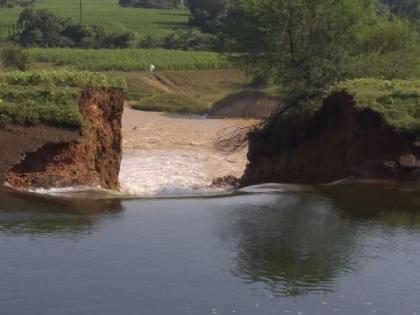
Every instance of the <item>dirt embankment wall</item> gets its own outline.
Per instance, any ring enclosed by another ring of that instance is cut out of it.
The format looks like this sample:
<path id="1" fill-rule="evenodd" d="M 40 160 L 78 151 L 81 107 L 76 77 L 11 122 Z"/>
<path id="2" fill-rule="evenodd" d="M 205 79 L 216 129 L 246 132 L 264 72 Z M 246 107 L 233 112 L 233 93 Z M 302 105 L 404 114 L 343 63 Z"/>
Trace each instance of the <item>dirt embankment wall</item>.
<path id="1" fill-rule="evenodd" d="M 115 88 L 101 88 L 97 87 L 82 89 L 77 96 L 77 102 L 85 123 L 82 131 L 48 126 L 32 126 L 28 127 L 8 126 L 0 128 L 0 151 L 2 156 L 0 160 L 0 183 L 6 182 L 16 188 L 44 188 L 78 186 L 100 186 L 107 189 L 119 189 L 118 177 L 122 155 L 121 138 L 121 120 L 124 104 L 124 90 Z"/>
<path id="2" fill-rule="evenodd" d="M 350 177 L 365 179 L 379 178 L 413 180 L 420 178 L 420 142 L 415 135 L 396 131 L 387 126 L 379 114 L 368 109 L 362 109 L 357 107 L 352 96 L 344 92 L 340 92 L 332 95 L 326 99 L 322 108 L 308 121 L 302 124 L 298 131 L 294 133 L 287 146 L 279 145 L 275 140 L 280 136 L 276 133 L 259 130 L 251 134 L 249 140 L 248 164 L 240 185 L 245 186 L 270 182 L 299 183 L 315 184 L 331 182 Z"/>

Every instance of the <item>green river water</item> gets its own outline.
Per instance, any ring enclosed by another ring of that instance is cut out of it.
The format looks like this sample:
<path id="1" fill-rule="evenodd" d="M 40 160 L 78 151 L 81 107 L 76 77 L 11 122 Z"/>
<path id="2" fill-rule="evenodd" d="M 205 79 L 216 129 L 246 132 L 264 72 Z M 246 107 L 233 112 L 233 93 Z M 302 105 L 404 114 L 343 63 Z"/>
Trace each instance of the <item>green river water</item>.
<path id="1" fill-rule="evenodd" d="M 96 199 L 36 196 L 3 190 L 0 195 L 0 314 L 138 314 L 145 315 L 196 314 L 283 314 L 310 315 L 343 314 L 348 315 L 379 314 L 414 315 L 420 313 L 420 194 L 400 186 L 389 184 L 374 185 L 358 183 L 306 188 L 277 186 L 256 188 L 228 196 L 168 199 Z"/>

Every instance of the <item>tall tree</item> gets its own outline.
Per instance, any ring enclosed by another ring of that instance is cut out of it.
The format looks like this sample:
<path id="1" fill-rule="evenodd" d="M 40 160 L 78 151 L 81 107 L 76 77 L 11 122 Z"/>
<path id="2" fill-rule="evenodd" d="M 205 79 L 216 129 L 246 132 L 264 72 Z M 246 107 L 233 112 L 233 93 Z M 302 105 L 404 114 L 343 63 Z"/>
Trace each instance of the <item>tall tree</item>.
<path id="1" fill-rule="evenodd" d="M 221 29 L 220 36 L 225 45 L 225 49 L 231 53 L 230 58 L 251 72 L 261 75 L 272 77 L 278 84 L 287 89 L 291 95 L 296 94 L 296 98 L 307 97 L 312 97 L 334 82 L 345 77 L 347 69 L 346 64 L 354 52 L 354 45 L 357 33 L 361 26 L 367 22 L 375 9 L 375 2 L 368 0 L 238 0 L 234 6 L 230 6 L 221 22 Z"/>
<path id="2" fill-rule="evenodd" d="M 190 25 L 200 28 L 203 32 L 208 33 L 214 32 L 216 28 L 217 22 L 219 18 L 225 10 L 227 0 L 188 0 L 187 5 L 191 13 Z"/>

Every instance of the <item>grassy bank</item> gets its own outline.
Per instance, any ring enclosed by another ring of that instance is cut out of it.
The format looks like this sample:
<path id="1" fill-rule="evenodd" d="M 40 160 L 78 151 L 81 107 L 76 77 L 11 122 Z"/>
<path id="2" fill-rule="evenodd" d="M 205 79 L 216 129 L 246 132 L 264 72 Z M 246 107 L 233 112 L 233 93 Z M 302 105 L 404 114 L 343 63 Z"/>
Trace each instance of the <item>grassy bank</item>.
<path id="1" fill-rule="evenodd" d="M 218 54 L 210 52 L 197 52 L 157 49 L 98 49 L 100 50 L 85 49 L 55 48 L 51 49 L 35 48 L 30 50 L 35 62 L 50 63 L 61 66 L 71 66 L 82 70 L 97 71 L 143 71 L 149 68 L 150 64 L 155 65 L 158 70 L 186 70 L 209 69 L 223 69 L 230 68 L 229 64 L 221 58 Z"/>
<path id="2" fill-rule="evenodd" d="M 184 10 L 161 10 L 149 9 L 127 8 L 120 7 L 117 0 L 83 0 L 83 23 L 91 25 L 100 25 L 111 31 L 131 31 L 136 32 L 143 36 L 163 37 L 172 31 L 185 26 L 189 17 L 189 12 Z M 37 8 L 46 8 L 59 15 L 71 18 L 74 21 L 79 21 L 79 0 L 38 0 L 35 6 Z M 0 38 L 7 36 L 7 29 L 1 26 L 16 23 L 22 8 L 1 8 L 0 11 Z"/>
<path id="3" fill-rule="evenodd" d="M 346 81 L 339 84 L 331 90 L 340 90 L 344 89 L 354 95 L 357 106 L 361 108 L 368 108 L 381 114 L 386 124 L 395 129 L 410 132 L 420 133 L 420 80 L 382 80 L 366 78 Z"/>
<path id="4" fill-rule="evenodd" d="M 124 78 L 127 81 L 128 99 L 137 103 L 136 109 L 177 112 L 201 113 L 209 109 L 213 103 L 230 94 L 240 91 L 248 85 L 248 79 L 244 73 L 240 71 L 232 69 L 233 70 L 197 70 L 175 71 L 165 71 L 153 73 L 141 72 L 110 72 L 112 75 Z"/>
<path id="5" fill-rule="evenodd" d="M 416 80 L 383 80 L 367 78 L 351 80 L 342 82 L 330 88 L 324 95 L 325 98 L 334 93 L 344 91 L 353 96 L 356 108 L 370 110 L 380 115 L 383 121 L 383 125 L 399 132 L 403 132 L 420 135 L 420 81 Z M 314 113 L 322 107 L 322 101 L 318 100 L 312 104 L 302 104 L 305 110 L 294 108 L 282 115 L 277 116 L 268 121 L 262 131 L 274 136 L 275 147 L 282 148 L 288 148 L 293 147 L 301 141 L 305 130 L 310 126 Z"/>
<path id="6" fill-rule="evenodd" d="M 81 129 L 83 125 L 83 121 L 75 98 L 78 91 L 81 87 L 99 86 L 118 87 L 123 88 L 126 83 L 122 80 L 108 77 L 102 74 L 95 73 L 70 71 L 65 71 L 12 72 L 0 76 L 0 125 L 10 124 L 21 125 L 34 125 L 43 124 L 77 129 Z"/>

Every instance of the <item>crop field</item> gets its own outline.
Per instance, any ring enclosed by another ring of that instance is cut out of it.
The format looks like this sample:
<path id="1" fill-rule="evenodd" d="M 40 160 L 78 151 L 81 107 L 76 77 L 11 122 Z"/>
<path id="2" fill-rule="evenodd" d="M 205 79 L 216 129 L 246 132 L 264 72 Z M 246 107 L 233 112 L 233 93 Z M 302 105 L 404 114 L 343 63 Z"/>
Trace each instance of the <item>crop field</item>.
<path id="1" fill-rule="evenodd" d="M 161 37 L 172 31 L 185 26 L 189 16 L 188 11 L 184 10 L 159 10 L 153 9 L 123 8 L 118 5 L 118 0 L 83 0 L 83 24 L 100 25 L 112 31 L 131 31 L 136 32 L 141 36 L 146 36 Z M 71 18 L 74 22 L 79 21 L 79 6 L 80 0 L 38 0 L 35 6 L 37 8 L 46 8 L 59 15 Z M 22 9 L 17 7 L 13 8 L 0 8 L 0 38 L 6 38 L 8 31 L 9 24 L 15 24 Z"/>
<path id="2" fill-rule="evenodd" d="M 33 57 L 36 62 L 49 63 L 59 66 L 67 66 L 76 68 L 81 70 L 98 71 L 143 71 L 148 69 L 151 64 L 155 65 L 158 70 L 197 70 L 220 69 L 226 69 L 231 66 L 216 53 L 208 52 L 197 52 L 159 49 L 98 49 L 100 50 L 86 49 L 54 48 L 54 49 L 35 48 L 30 50 Z"/>

